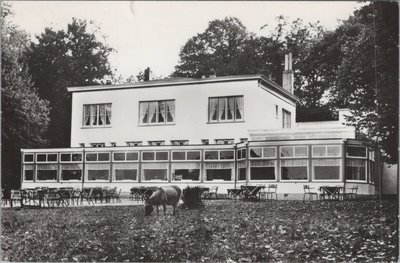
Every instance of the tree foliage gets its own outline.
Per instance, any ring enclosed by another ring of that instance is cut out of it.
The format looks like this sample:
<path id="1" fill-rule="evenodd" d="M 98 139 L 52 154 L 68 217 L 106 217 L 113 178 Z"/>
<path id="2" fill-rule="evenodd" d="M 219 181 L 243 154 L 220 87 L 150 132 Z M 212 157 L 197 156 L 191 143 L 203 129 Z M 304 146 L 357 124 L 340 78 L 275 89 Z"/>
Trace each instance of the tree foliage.
<path id="1" fill-rule="evenodd" d="M 44 33 L 37 37 L 37 43 L 32 43 L 28 58 L 29 69 L 39 93 L 41 97 L 49 100 L 51 108 L 50 116 L 51 120 L 47 136 L 50 141 L 50 146 L 55 147 L 68 147 L 70 140 L 70 130 L 71 106 L 70 95 L 67 91 L 67 87 L 102 84 L 112 79 L 113 73 L 108 60 L 108 56 L 114 50 L 98 40 L 96 36 L 99 29 L 95 26 L 93 22 L 88 22 L 74 18 L 71 23 L 67 25 L 67 30 L 60 30 L 56 31 L 50 28 L 45 28 Z"/>
<path id="2" fill-rule="evenodd" d="M 44 134 L 49 121 L 49 113 L 48 102 L 40 98 L 33 86 L 32 78 L 29 73 L 24 54 L 29 46 L 28 35 L 10 22 L 10 16 L 12 16 L 12 11 L 9 5 L 2 3 L 2 11 L 1 18 L 2 22 L 1 33 L 1 84 L 2 136 L 2 187 L 7 189 L 19 187 L 20 179 L 20 148 L 27 148 L 36 147 L 45 143 Z"/>

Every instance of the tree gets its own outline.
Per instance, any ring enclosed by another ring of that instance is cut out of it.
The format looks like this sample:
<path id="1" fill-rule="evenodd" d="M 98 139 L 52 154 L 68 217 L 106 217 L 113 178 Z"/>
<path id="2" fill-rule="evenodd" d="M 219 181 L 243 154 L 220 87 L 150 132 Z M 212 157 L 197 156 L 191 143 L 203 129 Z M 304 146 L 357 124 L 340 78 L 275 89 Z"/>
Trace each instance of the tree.
<path id="1" fill-rule="evenodd" d="M 71 106 L 70 95 L 67 91 L 67 87 L 75 86 L 94 85 L 105 83 L 109 83 L 113 78 L 113 74 L 108 59 L 109 54 L 114 50 L 96 39 L 96 35 L 99 29 L 95 26 L 93 22 L 88 23 L 83 20 L 78 20 L 74 18 L 68 26 L 66 31 L 62 30 L 55 31 L 50 28 L 45 28 L 44 33 L 37 37 L 38 43 L 31 43 L 31 48 L 28 54 L 28 61 L 30 72 L 41 97 L 49 100 L 51 108 L 50 116 L 51 120 L 47 136 L 52 147 L 65 147 L 69 146 L 70 140 L 70 130 Z"/>
<path id="2" fill-rule="evenodd" d="M 27 148 L 36 147 L 45 143 L 44 135 L 49 121 L 49 110 L 47 100 L 40 99 L 36 91 L 33 87 L 32 79 L 28 72 L 28 68 L 25 59 L 25 53 L 29 45 L 28 35 L 11 23 L 10 18 L 12 15 L 12 11 L 9 5 L 2 3 L 2 12 L 1 17 L 2 21 L 1 34 L 1 80 L 2 132 L 2 148 L 1 152 L 2 160 L 2 187 L 6 189 L 19 188 L 20 184 L 20 167 L 21 159 L 20 148 Z"/>
<path id="3" fill-rule="evenodd" d="M 385 161 L 396 164 L 398 153 L 398 78 L 398 20 L 399 16 L 397 2 L 373 2 L 358 10 L 336 30 L 341 47 L 342 59 L 337 72 L 336 84 L 332 90 L 331 104 L 338 107 L 350 107 L 353 117 L 349 118 L 350 123 L 358 128 L 362 136 L 377 142 L 379 146 L 384 152 Z"/>

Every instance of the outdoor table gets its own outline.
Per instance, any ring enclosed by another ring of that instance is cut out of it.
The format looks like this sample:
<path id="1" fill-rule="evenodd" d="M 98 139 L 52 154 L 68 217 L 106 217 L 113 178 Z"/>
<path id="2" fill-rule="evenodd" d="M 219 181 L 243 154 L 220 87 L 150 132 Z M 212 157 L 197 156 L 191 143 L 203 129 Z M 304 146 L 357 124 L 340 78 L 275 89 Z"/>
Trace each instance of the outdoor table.
<path id="1" fill-rule="evenodd" d="M 147 203 L 150 197 L 154 191 L 158 189 L 158 187 L 147 187 L 145 188 L 138 188 L 138 192 L 140 195 L 142 199 L 145 203 Z"/>
<path id="2" fill-rule="evenodd" d="M 265 186 L 258 186 L 245 185 L 241 186 L 241 188 L 243 191 L 245 198 L 245 199 L 254 198 L 254 199 L 258 199 L 258 194 L 261 189 L 265 188 Z"/>
<path id="3" fill-rule="evenodd" d="M 42 189 L 33 189 L 29 188 L 27 189 L 21 189 L 22 200 L 21 204 L 22 206 L 27 205 L 31 206 L 32 203 L 34 204 L 32 206 L 41 207 L 44 200 L 45 195 L 45 191 Z"/>
<path id="4" fill-rule="evenodd" d="M 341 186 L 321 186 L 319 189 L 322 194 L 323 199 L 325 200 L 325 194 L 327 195 L 329 199 L 334 200 L 340 201 L 340 195 L 342 188 Z"/>
<path id="5" fill-rule="evenodd" d="M 243 191 L 242 189 L 227 189 L 228 193 L 228 196 L 230 196 L 236 199 Z"/>

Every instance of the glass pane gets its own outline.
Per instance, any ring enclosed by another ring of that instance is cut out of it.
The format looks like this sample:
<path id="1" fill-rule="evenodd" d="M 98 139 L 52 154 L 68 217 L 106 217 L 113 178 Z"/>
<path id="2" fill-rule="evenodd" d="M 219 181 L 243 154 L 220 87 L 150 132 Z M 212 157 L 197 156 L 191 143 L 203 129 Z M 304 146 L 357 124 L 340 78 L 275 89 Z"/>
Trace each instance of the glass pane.
<path id="1" fill-rule="evenodd" d="M 301 166 L 299 167 L 293 166 L 289 167 L 281 167 L 281 180 L 307 180 L 307 167 Z"/>
<path id="2" fill-rule="evenodd" d="M 110 125 L 111 123 L 111 104 L 106 104 L 106 125 Z"/>
<path id="3" fill-rule="evenodd" d="M 168 160 L 168 152 L 156 152 L 156 160 Z"/>
<path id="4" fill-rule="evenodd" d="M 99 105 L 99 121 L 98 119 L 99 125 L 104 125 L 105 121 L 105 105 Z"/>
<path id="5" fill-rule="evenodd" d="M 71 161 L 71 154 L 61 154 L 61 161 L 66 162 L 67 162 Z"/>
<path id="6" fill-rule="evenodd" d="M 48 160 L 48 162 L 56 162 L 57 160 L 57 154 L 48 154 L 48 158 L 47 156 Z"/>
<path id="7" fill-rule="evenodd" d="M 361 157 L 366 157 L 366 147 L 359 147 L 351 146 L 347 146 L 347 154 L 348 156 Z"/>
<path id="8" fill-rule="evenodd" d="M 251 167 L 250 170 L 250 180 L 275 180 L 275 167 Z"/>
<path id="9" fill-rule="evenodd" d="M 144 169 L 144 180 L 148 181 L 153 180 L 161 180 L 166 181 L 167 179 L 167 169 Z"/>
<path id="10" fill-rule="evenodd" d="M 355 159 L 347 159 L 346 162 L 346 180 L 356 180 L 365 181 L 366 179 L 366 162 L 365 160 Z"/>
<path id="11" fill-rule="evenodd" d="M 31 154 L 25 154 L 24 157 L 24 162 L 33 162 L 34 161 L 34 157 L 33 156 L 35 155 Z"/>
<path id="12" fill-rule="evenodd" d="M 74 180 L 81 180 L 82 172 L 81 170 L 62 170 L 61 177 L 63 181 Z"/>
<path id="13" fill-rule="evenodd" d="M 33 177 L 34 171 L 32 170 L 25 170 L 25 181 L 33 181 Z"/>
<path id="14" fill-rule="evenodd" d="M 185 160 L 185 152 L 183 151 L 181 152 L 173 152 L 172 155 L 172 159 L 175 160 Z"/>
<path id="15" fill-rule="evenodd" d="M 149 102 L 149 111 L 150 121 L 151 123 L 155 123 L 157 122 L 157 118 L 158 104 L 157 102 Z"/>
<path id="16" fill-rule="evenodd" d="M 270 158 L 275 158 L 276 156 L 276 148 L 270 147 L 266 147 L 268 148 L 263 148 L 263 157 Z"/>
<path id="17" fill-rule="evenodd" d="M 187 154 L 187 160 L 200 160 L 200 151 L 188 151 Z"/>
<path id="18" fill-rule="evenodd" d="M 235 99 L 234 97 L 230 97 L 228 98 L 227 111 L 227 120 L 232 120 L 234 119 L 235 107 Z"/>
<path id="19" fill-rule="evenodd" d="M 281 153 L 281 157 L 292 157 L 294 156 L 293 151 L 293 147 L 281 147 L 280 149 Z"/>
<path id="20" fill-rule="evenodd" d="M 226 98 L 219 98 L 219 119 L 221 120 L 225 120 L 226 118 L 226 113 L 227 107 L 226 102 Z"/>
<path id="21" fill-rule="evenodd" d="M 155 155 L 154 152 L 143 152 L 143 160 L 153 160 L 155 159 Z"/>
<path id="22" fill-rule="evenodd" d="M 115 172 L 115 178 L 117 181 L 126 180 L 137 180 L 137 170 L 135 169 L 116 169 Z"/>
<path id="23" fill-rule="evenodd" d="M 80 154 L 72 154 L 72 161 L 78 161 L 76 162 L 81 161 L 82 161 L 82 154 L 78 153 Z"/>
<path id="24" fill-rule="evenodd" d="M 205 159 L 208 160 L 217 160 L 218 158 L 218 151 L 205 151 Z"/>
<path id="25" fill-rule="evenodd" d="M 330 146 L 327 146 L 327 156 L 334 157 L 340 157 L 341 155 L 341 146 L 339 145 L 334 145 Z"/>
<path id="26" fill-rule="evenodd" d="M 237 157 L 238 159 L 242 159 L 242 150 L 238 150 L 237 153 Z"/>
<path id="27" fill-rule="evenodd" d="M 339 180 L 340 178 L 340 166 L 314 166 L 314 174 L 315 180 Z"/>
<path id="28" fill-rule="evenodd" d="M 37 176 L 38 180 L 44 181 L 45 180 L 56 180 L 57 178 L 57 170 L 37 170 Z"/>
<path id="29" fill-rule="evenodd" d="M 216 180 L 231 181 L 231 174 L 232 170 L 230 169 L 208 169 L 206 170 L 207 176 L 206 180 L 209 181 Z"/>
<path id="30" fill-rule="evenodd" d="M 221 160 L 226 159 L 234 159 L 234 151 L 220 151 L 220 158 Z"/>
<path id="31" fill-rule="evenodd" d="M 244 149 L 242 151 L 242 158 L 247 158 L 247 151 L 248 150 Z"/>
<path id="32" fill-rule="evenodd" d="M 125 153 L 114 153 L 114 160 L 117 161 L 125 161 Z"/>
<path id="33" fill-rule="evenodd" d="M 295 157 L 306 157 L 308 156 L 308 152 L 307 151 L 308 147 L 306 146 L 295 146 Z"/>
<path id="34" fill-rule="evenodd" d="M 312 149 L 312 156 L 315 157 L 325 157 L 326 155 L 326 147 L 324 146 L 313 146 Z"/>
<path id="35" fill-rule="evenodd" d="M 262 156 L 262 148 L 250 148 L 250 157 L 253 158 L 261 158 Z"/>
<path id="36" fill-rule="evenodd" d="M 36 157 L 38 162 L 46 162 L 46 156 L 48 155 L 44 154 L 37 154 Z"/>
<path id="37" fill-rule="evenodd" d="M 160 123 L 164 123 L 165 121 L 165 117 L 164 119 L 165 113 L 165 109 L 166 109 L 165 105 L 165 101 L 161 101 L 157 104 L 159 104 L 158 115 L 158 122 Z"/>
<path id="38" fill-rule="evenodd" d="M 175 169 L 173 173 L 173 179 L 174 181 L 187 180 L 199 181 L 200 171 L 199 169 Z"/>
<path id="39" fill-rule="evenodd" d="M 99 153 L 98 156 L 98 160 L 101 161 L 109 161 L 110 159 L 110 154 L 108 153 Z"/>
<path id="40" fill-rule="evenodd" d="M 109 170 L 88 170 L 88 180 L 92 181 L 99 180 L 108 180 L 109 174 Z"/>
<path id="41" fill-rule="evenodd" d="M 138 160 L 138 152 L 127 152 L 126 155 L 126 160 Z"/>
<path id="42" fill-rule="evenodd" d="M 98 114 L 97 109 L 97 105 L 90 105 L 91 117 L 92 118 L 90 118 L 92 122 L 91 125 L 92 125 L 96 126 L 97 124 Z"/>
<path id="43" fill-rule="evenodd" d="M 246 180 L 246 168 L 239 168 L 239 180 Z"/>
<path id="44" fill-rule="evenodd" d="M 239 96 L 241 97 L 236 97 L 235 104 L 236 105 L 235 107 L 235 111 L 236 115 L 235 118 L 236 120 L 240 120 L 244 117 L 242 116 L 243 110 L 243 97 Z"/>
<path id="45" fill-rule="evenodd" d="M 95 153 L 87 153 L 86 156 L 86 161 L 97 161 L 97 154 Z"/>

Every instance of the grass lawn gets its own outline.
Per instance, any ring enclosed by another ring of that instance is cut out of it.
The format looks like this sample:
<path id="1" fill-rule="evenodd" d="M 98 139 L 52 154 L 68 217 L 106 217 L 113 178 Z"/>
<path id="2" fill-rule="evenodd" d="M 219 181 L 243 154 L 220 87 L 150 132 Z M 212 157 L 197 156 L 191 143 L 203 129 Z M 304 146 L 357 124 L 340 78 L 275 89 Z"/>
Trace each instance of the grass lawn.
<path id="1" fill-rule="evenodd" d="M 250 202 L 228 200 L 205 201 L 205 208 L 196 210 L 180 210 L 177 216 L 172 215 L 172 208 L 168 206 L 168 214 L 144 216 L 144 206 L 96 207 L 77 207 L 34 210 L 24 209 L 20 210 L 2 209 L 1 244 L 1 256 L 3 261 L 48 261 L 53 262 L 72 261 L 119 261 L 194 261 L 198 262 L 233 261 L 247 262 L 252 261 L 347 261 L 385 261 L 397 261 L 396 248 L 397 233 L 396 229 L 397 205 L 395 201 L 384 200 L 380 205 L 378 201 L 313 202 L 286 201 Z"/>

